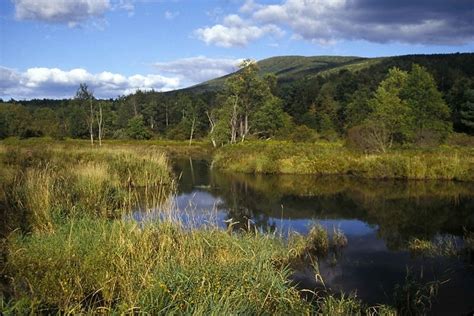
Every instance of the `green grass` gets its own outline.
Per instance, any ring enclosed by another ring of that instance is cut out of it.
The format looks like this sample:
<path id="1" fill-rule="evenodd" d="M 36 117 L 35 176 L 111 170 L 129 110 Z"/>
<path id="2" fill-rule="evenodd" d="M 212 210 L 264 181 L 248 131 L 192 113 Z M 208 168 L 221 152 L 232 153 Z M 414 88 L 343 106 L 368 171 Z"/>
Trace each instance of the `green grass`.
<path id="1" fill-rule="evenodd" d="M 19 312 L 26 311 L 96 312 L 101 311 L 124 313 L 133 311 L 155 314 L 160 312 L 175 313 L 208 313 L 282 314 L 289 311 L 299 314 L 309 313 L 311 306 L 300 299 L 296 290 L 288 286 L 287 270 L 275 268 L 273 262 L 284 256 L 286 250 L 281 241 L 267 235 L 251 234 L 230 235 L 218 229 L 187 231 L 177 226 L 164 223 L 154 224 L 150 223 L 141 227 L 134 222 L 81 219 L 59 227 L 54 233 L 23 237 L 14 235 L 11 239 L 7 273 L 13 277 L 12 282 L 17 303 L 10 308 Z"/>
<path id="2" fill-rule="evenodd" d="M 474 149 L 468 147 L 446 146 L 424 149 L 399 149 L 383 154 L 364 154 L 354 152 L 348 149 L 340 142 L 297 143 L 278 141 L 250 142 L 224 147 L 218 150 L 214 156 L 213 166 L 224 171 L 248 173 L 303 174 L 328 175 L 350 175 L 365 178 L 411 179 L 417 180 L 434 179 L 468 181 L 474 181 Z"/>

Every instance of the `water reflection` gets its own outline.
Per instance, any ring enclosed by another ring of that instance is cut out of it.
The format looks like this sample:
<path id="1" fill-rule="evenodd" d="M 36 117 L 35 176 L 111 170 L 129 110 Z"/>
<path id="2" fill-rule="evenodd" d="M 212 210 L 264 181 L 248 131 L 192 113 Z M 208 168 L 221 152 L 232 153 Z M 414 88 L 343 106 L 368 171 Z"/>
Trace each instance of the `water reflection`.
<path id="1" fill-rule="evenodd" d="M 331 258 L 320 261 L 322 277 L 331 288 L 348 292 L 356 291 L 359 297 L 369 303 L 390 303 L 394 285 L 403 281 L 408 266 L 427 280 L 451 280 L 441 288 L 433 310 L 435 314 L 449 312 L 454 315 L 474 310 L 474 274 L 472 268 L 455 259 L 413 257 L 406 250 L 408 241 L 413 238 L 431 239 L 437 236 L 449 235 L 460 236 L 464 229 L 474 230 L 474 184 L 439 181 L 389 181 L 357 179 L 349 177 L 320 177 L 308 176 L 224 174 L 211 169 L 208 161 L 183 159 L 174 161 L 175 172 L 180 176 L 176 206 L 185 214 L 192 212 L 198 221 L 204 221 L 212 214 L 220 226 L 225 227 L 230 219 L 237 223 L 234 228 L 248 228 L 249 222 L 255 227 L 264 231 L 275 231 L 285 236 L 290 230 L 305 234 L 312 222 L 316 221 L 330 230 L 337 226 L 348 236 L 349 244 L 335 264 Z M 313 273 L 309 270 L 300 273 Z"/>

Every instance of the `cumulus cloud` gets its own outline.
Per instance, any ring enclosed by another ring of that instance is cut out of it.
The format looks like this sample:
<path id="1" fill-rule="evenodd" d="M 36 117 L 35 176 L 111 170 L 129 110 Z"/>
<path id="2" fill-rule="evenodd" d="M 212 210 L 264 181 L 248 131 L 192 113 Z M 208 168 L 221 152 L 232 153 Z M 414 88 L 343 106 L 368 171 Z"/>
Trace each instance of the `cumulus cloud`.
<path id="1" fill-rule="evenodd" d="M 260 26 L 243 19 L 239 15 L 233 14 L 225 17 L 222 23 L 209 27 L 200 28 L 194 31 L 196 36 L 207 44 L 212 44 L 217 46 L 229 48 L 230 47 L 240 46 L 242 47 L 247 45 L 247 44 L 268 34 L 280 36 L 284 33 L 280 28 L 275 25 L 270 23 Z"/>
<path id="2" fill-rule="evenodd" d="M 18 20 L 35 20 L 50 23 L 63 23 L 68 24 L 71 28 L 91 18 L 101 18 L 107 11 L 112 10 L 119 9 L 128 11 L 131 16 L 134 10 L 134 3 L 130 0 L 118 0 L 111 4 L 110 0 L 13 0 L 15 7 L 15 15 Z"/>
<path id="3" fill-rule="evenodd" d="M 387 0 L 286 0 L 278 4 L 265 5 L 249 0 L 242 6 L 241 11 L 249 13 L 253 21 L 261 25 L 274 24 L 283 25 L 291 29 L 296 37 L 320 43 L 326 43 L 341 39 L 358 40 L 364 40 L 381 43 L 395 41 L 404 43 L 439 44 L 461 44 L 470 42 L 474 40 L 474 6 L 471 0 L 458 0 L 454 3 L 443 0 L 401 0 L 397 1 Z"/>
<path id="4" fill-rule="evenodd" d="M 0 66 L 0 97 L 7 99 L 11 98 L 20 99 L 43 98 L 68 98 L 73 97 L 80 83 L 85 82 L 93 89 L 96 97 L 103 98 L 113 97 L 134 92 L 138 89 L 143 90 L 169 91 L 181 87 L 181 80 L 177 77 L 168 77 L 156 74 L 126 76 L 109 72 L 104 72 L 93 74 L 84 69 L 79 68 L 66 71 L 56 68 L 32 68 L 28 69 L 24 72 L 19 72 L 15 70 Z"/>
<path id="5" fill-rule="evenodd" d="M 325 45 L 334 43 L 339 40 L 364 40 L 377 43 L 396 42 L 413 44 L 444 45 L 453 45 L 469 43 L 474 41 L 474 6 L 471 0 L 457 0 L 453 3 L 445 0 L 290 0 L 282 0 L 271 5 L 266 1 L 260 3 L 256 0 L 246 0 L 239 10 L 241 16 L 233 14 L 227 16 L 221 23 L 196 30 L 197 37 L 206 43 L 224 47 L 243 46 L 270 33 L 277 33 L 282 34 L 282 29 L 288 29 L 292 31 L 291 37 L 295 39 L 303 39 Z"/>
<path id="6" fill-rule="evenodd" d="M 154 65 L 159 72 L 163 74 L 178 76 L 181 80 L 189 85 L 200 83 L 214 78 L 226 75 L 235 71 L 238 69 L 238 64 L 242 63 L 242 59 L 211 58 L 203 56 L 196 56 L 198 57 L 185 58 L 176 60 L 169 62 L 156 62 Z"/>

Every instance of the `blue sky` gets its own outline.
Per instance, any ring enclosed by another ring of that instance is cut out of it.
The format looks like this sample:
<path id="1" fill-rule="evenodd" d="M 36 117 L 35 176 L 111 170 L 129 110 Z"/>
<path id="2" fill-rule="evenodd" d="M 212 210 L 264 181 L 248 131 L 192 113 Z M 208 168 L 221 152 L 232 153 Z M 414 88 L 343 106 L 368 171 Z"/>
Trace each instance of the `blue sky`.
<path id="1" fill-rule="evenodd" d="M 80 82 L 88 82 L 98 97 L 114 97 L 132 92 L 138 89 L 165 91 L 189 86 L 233 71 L 241 58 L 262 59 L 278 55 L 351 55 L 367 57 L 427 53 L 474 52 L 474 5 L 472 0 L 411 0 L 277 0 L 273 1 L 231 0 L 196 1 L 186 0 L 163 1 L 151 0 L 2 0 L 0 6 L 0 97 L 4 99 L 56 98 L 71 97 Z"/>

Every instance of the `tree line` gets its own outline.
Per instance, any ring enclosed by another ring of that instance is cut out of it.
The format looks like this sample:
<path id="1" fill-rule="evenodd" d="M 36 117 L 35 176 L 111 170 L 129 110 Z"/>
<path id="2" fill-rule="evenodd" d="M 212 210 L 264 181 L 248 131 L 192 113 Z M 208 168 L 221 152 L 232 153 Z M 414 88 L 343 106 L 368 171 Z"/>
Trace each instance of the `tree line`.
<path id="1" fill-rule="evenodd" d="M 238 72 L 228 77 L 223 88 L 219 90 L 196 93 L 191 90 L 172 91 L 167 93 L 138 91 L 131 95 L 105 100 L 96 99 L 92 90 L 84 83 L 79 86 L 75 95 L 71 99 L 59 100 L 1 101 L 0 106 L 0 138 L 15 136 L 23 137 L 48 136 L 56 138 L 88 138 L 93 143 L 101 144 L 102 139 L 149 139 L 155 137 L 190 141 L 197 138 L 208 138 L 215 146 L 242 141 L 251 138 L 277 138 L 298 141 L 310 141 L 320 137 L 331 140 L 345 136 L 353 146 L 367 150 L 385 151 L 396 144 L 414 143 L 421 144 L 435 144 L 441 142 L 453 131 L 474 134 L 474 83 L 472 66 L 467 63 L 467 70 L 446 76 L 456 67 L 448 67 L 441 71 L 435 67 L 435 75 L 425 67 L 414 63 L 400 62 L 382 63 L 357 71 L 342 70 L 331 75 L 311 77 L 291 82 L 279 83 L 277 76 L 270 74 L 260 77 L 258 64 L 246 59 Z"/>

